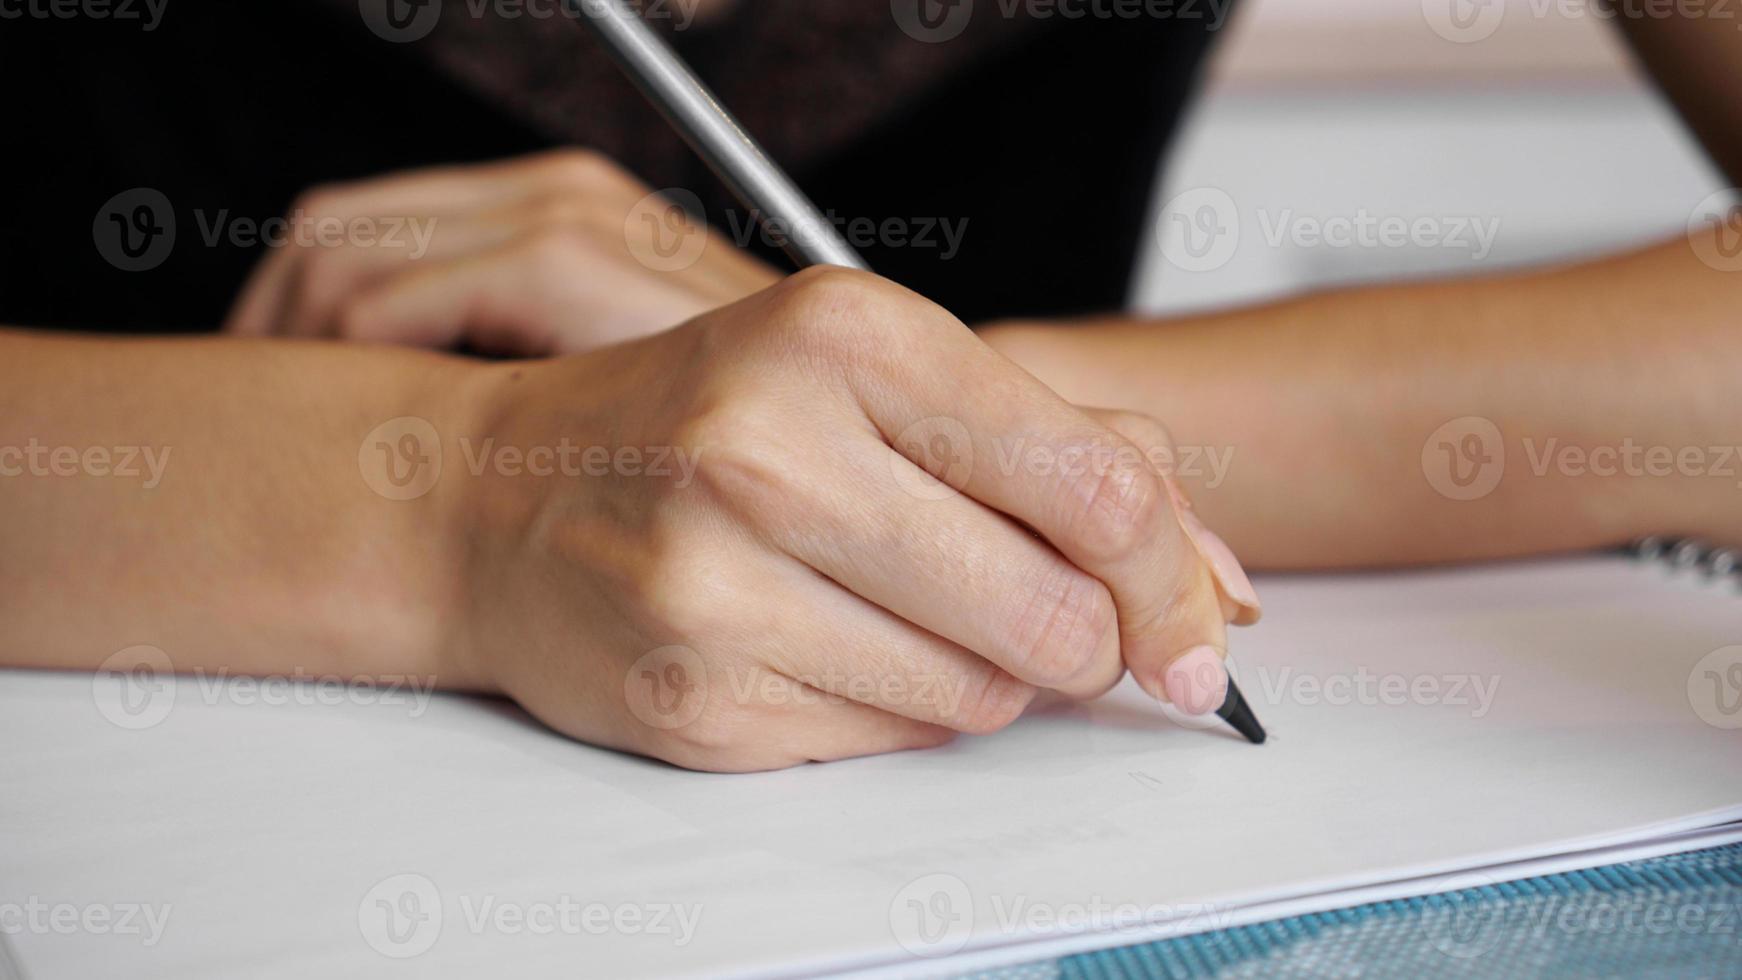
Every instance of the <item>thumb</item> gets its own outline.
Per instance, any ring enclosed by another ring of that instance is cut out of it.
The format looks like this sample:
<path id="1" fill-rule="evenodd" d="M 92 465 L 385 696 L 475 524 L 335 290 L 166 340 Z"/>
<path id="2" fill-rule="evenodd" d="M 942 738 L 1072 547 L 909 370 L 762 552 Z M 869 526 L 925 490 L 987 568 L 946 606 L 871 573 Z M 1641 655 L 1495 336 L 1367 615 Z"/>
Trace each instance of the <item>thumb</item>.
<path id="1" fill-rule="evenodd" d="M 1182 534 L 1193 544 L 1189 553 L 1197 555 L 1196 567 L 1181 576 L 1176 599 L 1168 613 L 1172 643 L 1127 653 L 1127 666 L 1146 691 L 1192 715 L 1205 714 L 1220 707 L 1227 694 L 1227 674 L 1223 664 L 1227 651 L 1227 623 L 1256 621 L 1257 597 L 1230 550 L 1198 521 L 1183 493 L 1171 479 L 1163 462 L 1173 457 L 1173 442 L 1161 422 L 1138 413 L 1088 408 L 1084 410 L 1134 444 L 1167 485 L 1178 525 L 1174 533 Z"/>

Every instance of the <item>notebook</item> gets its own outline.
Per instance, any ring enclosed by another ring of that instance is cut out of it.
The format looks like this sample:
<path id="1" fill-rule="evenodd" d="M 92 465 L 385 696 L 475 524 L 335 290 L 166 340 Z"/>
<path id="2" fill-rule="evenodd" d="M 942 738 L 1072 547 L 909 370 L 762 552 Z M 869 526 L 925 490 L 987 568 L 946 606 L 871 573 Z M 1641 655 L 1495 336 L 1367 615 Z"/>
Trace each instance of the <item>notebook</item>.
<path id="1" fill-rule="evenodd" d="M 319 977 L 943 975 L 1401 895 L 1418 894 L 1742 839 L 1742 609 L 1727 553 L 1656 541 L 1657 563 L 1611 556 L 1393 573 L 1260 578 L 1265 622 L 1235 634 L 1237 679 L 1273 736 L 1263 747 L 1170 715 L 1128 684 L 1097 702 L 1036 710 L 1006 731 L 932 750 L 745 776 L 696 774 L 563 740 L 503 703 L 464 697 L 249 701 L 227 682 L 176 679 L 171 707 L 149 727 L 123 728 L 106 718 L 96 679 L 71 673 L 0 673 L 0 923 L 26 976 Z M 25 905 L 105 910 L 110 928 L 21 928 Z M 1430 937 L 1454 958 L 1472 955 L 1469 936 Z M 113 926 L 129 905 L 133 932 Z"/>

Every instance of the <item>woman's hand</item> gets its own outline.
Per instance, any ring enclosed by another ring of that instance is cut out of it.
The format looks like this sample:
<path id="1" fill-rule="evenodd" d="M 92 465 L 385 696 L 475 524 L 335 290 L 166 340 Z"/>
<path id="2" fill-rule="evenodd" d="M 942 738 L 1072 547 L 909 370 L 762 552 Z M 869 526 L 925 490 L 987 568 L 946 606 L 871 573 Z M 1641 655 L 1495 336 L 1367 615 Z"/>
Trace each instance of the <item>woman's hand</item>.
<path id="1" fill-rule="evenodd" d="M 494 352 L 525 355 L 580 352 L 664 329 L 772 284 L 781 274 L 694 222 L 677 206 L 598 154 L 570 149 L 494 164 L 424 170 L 311 191 L 292 206 L 283 240 L 256 269 L 226 320 L 226 331 L 238 335 L 326 337 L 431 347 L 471 346 Z"/>
<path id="2" fill-rule="evenodd" d="M 482 367 L 493 375 L 469 433 L 440 433 L 446 468 L 433 493 L 458 504 L 465 600 L 444 659 L 456 676 L 512 696 L 545 722 L 575 737 L 701 769 L 746 771 L 940 744 L 956 732 L 989 733 L 1013 721 L 1041 688 L 1084 699 L 1107 691 L 1129 667 L 1148 691 L 1198 713 L 1220 705 L 1226 621 L 1254 619 L 1257 605 L 1240 573 L 1189 532 L 1155 464 L 1167 433 L 1137 415 L 1092 416 L 1071 406 L 985 345 L 946 312 L 884 280 L 843 270 L 815 269 L 658 336 L 572 359 Z"/>

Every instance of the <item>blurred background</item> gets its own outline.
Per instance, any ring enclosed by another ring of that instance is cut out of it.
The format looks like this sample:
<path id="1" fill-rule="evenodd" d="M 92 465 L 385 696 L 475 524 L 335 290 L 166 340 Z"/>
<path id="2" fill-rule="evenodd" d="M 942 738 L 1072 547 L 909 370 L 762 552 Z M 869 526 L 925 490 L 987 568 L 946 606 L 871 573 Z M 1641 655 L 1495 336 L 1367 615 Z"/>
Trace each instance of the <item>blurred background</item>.
<path id="1" fill-rule="evenodd" d="M 1668 106 L 1640 77 L 1616 28 L 1580 0 L 1495 0 L 1457 10 L 1449 0 L 1242 0 L 1211 66 L 1208 84 L 1171 151 L 1162 201 L 1206 187 L 1224 191 L 1236 210 L 1237 246 L 1207 262 L 1170 262 L 1159 235 L 1150 239 L 1135 302 L 1146 311 L 1181 312 L 1334 284 L 1426 274 L 1490 272 L 1519 264 L 1586 255 L 1681 235 L 1700 201 L 1726 185 Z M 1362 211 L 1374 218 L 1428 219 L 1446 243 L 1428 246 L 1296 245 L 1293 230 L 1339 217 L 1355 219 Z M 1456 235 L 1462 218 L 1494 229 L 1491 248 L 1465 247 L 1475 234 Z M 1273 245 L 1278 228 L 1292 232 Z M 1203 207 L 1198 194 L 1187 211 Z"/>

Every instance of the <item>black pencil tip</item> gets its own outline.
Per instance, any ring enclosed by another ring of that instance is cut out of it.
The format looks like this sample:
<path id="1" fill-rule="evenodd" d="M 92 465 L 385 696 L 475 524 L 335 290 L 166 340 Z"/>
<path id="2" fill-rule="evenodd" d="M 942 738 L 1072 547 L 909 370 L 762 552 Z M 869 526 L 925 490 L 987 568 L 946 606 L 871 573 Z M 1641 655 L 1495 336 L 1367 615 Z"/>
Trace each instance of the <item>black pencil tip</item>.
<path id="1" fill-rule="evenodd" d="M 1263 744 L 1268 736 L 1231 676 L 1228 681 L 1226 698 L 1216 714 L 1253 744 Z"/>

